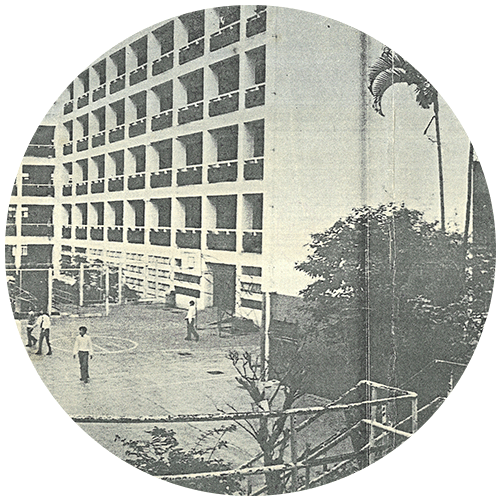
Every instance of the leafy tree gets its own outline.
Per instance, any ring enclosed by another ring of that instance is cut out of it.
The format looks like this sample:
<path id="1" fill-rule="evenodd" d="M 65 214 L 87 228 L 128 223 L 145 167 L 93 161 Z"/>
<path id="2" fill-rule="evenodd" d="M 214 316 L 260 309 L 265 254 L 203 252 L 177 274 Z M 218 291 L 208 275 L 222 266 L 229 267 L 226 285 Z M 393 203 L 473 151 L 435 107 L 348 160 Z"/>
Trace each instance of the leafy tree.
<path id="1" fill-rule="evenodd" d="M 132 440 L 116 436 L 114 441 L 119 441 L 126 449 L 126 462 L 151 475 L 158 476 L 210 472 L 231 469 L 231 465 L 222 460 L 214 457 L 217 451 L 227 446 L 227 441 L 223 439 L 226 433 L 233 432 L 236 428 L 235 424 L 228 426 L 224 426 L 203 433 L 200 438 L 191 449 L 184 449 L 180 446 L 173 430 L 158 427 L 145 431 L 151 437 L 141 440 Z M 239 478 L 232 476 L 192 479 L 171 480 L 171 482 L 190 488 L 213 493 L 226 494 L 243 494 Z M 216 441 L 211 445 L 206 445 L 209 440 Z"/>
<path id="2" fill-rule="evenodd" d="M 480 338 L 487 316 L 492 294 L 495 265 L 495 258 L 492 250 L 482 246 L 476 246 L 472 245 L 467 255 L 465 271 L 465 290 L 456 300 L 444 305 L 435 304 L 421 296 L 415 298 L 413 302 L 416 316 L 425 319 L 437 327 L 453 329 L 454 333 L 450 351 L 450 360 L 462 363 L 468 363 Z"/>
<path id="3" fill-rule="evenodd" d="M 369 85 L 369 89 L 374 98 L 373 106 L 376 112 L 383 116 L 382 105 L 382 98 L 387 89 L 397 83 L 404 83 L 410 86 L 415 86 L 415 96 L 417 104 L 424 109 L 433 108 L 434 114 L 429 126 L 433 119 L 435 123 L 438 163 L 440 198 L 441 224 L 442 231 L 445 231 L 445 213 L 444 190 L 443 164 L 442 157 L 442 147 L 439 118 L 439 94 L 426 78 L 410 64 L 400 56 L 389 48 L 385 47 L 381 55 L 370 68 L 368 73 Z"/>
<path id="4" fill-rule="evenodd" d="M 307 259 L 295 267 L 315 280 L 301 292 L 313 317 L 310 333 L 325 339 L 324 345 L 338 346 L 338 341 L 347 335 L 363 340 L 357 344 L 343 344 L 346 349 L 358 348 L 358 356 L 351 356 L 352 364 L 345 369 L 362 371 L 358 378 L 367 378 L 391 385 L 401 384 L 435 358 L 447 359 L 454 358 L 453 347 L 466 326 L 459 324 L 459 316 L 455 315 L 453 321 L 444 328 L 429 315 L 422 312 L 420 305 L 428 304 L 437 310 L 443 311 L 453 306 L 466 313 L 462 258 L 462 239 L 459 234 L 442 232 L 432 223 L 425 221 L 421 213 L 402 206 L 391 204 L 374 208 L 365 206 L 354 210 L 347 218 L 339 220 L 325 232 L 312 235 L 311 253 Z"/>

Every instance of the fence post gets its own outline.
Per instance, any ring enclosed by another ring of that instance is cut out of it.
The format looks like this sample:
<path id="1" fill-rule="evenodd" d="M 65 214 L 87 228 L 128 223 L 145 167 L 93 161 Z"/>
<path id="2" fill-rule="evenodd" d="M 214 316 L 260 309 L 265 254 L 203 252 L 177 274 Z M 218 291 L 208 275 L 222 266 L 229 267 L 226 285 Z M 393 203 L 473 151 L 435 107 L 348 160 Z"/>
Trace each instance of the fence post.
<path id="1" fill-rule="evenodd" d="M 291 474 L 292 478 L 292 490 L 293 492 L 297 491 L 298 485 L 297 478 L 298 480 L 297 467 L 297 447 L 296 438 L 295 419 L 295 415 L 290 415 L 290 443 L 291 459 L 293 466 Z"/>
<path id="2" fill-rule="evenodd" d="M 122 303 L 122 264 L 120 261 L 118 268 L 118 304 L 121 305 Z"/>
<path id="3" fill-rule="evenodd" d="M 53 269 L 49 267 L 48 272 L 48 278 L 47 276 L 48 282 L 48 295 L 47 310 L 47 314 L 50 316 L 52 313 L 53 288 Z"/>
<path id="4" fill-rule="evenodd" d="M 454 374 L 453 367 L 450 372 L 450 375 L 448 383 L 448 388 L 447 395 L 448 397 L 451 393 L 454 387 Z"/>
<path id="5" fill-rule="evenodd" d="M 412 431 L 410 432 L 415 433 L 418 429 L 418 398 L 415 394 L 415 396 L 411 401 L 411 415 Z"/>
<path id="6" fill-rule="evenodd" d="M 105 317 L 109 316 L 109 266 L 106 265 L 105 268 Z"/>
<path id="7" fill-rule="evenodd" d="M 375 428 L 371 423 L 369 431 L 369 441 L 368 456 L 368 460 L 369 464 L 373 464 L 373 449 L 375 442 Z M 370 403 L 370 421 L 372 422 L 376 421 L 377 415 L 377 407 L 374 403 Z M 377 398 L 377 390 L 375 387 L 371 387 L 370 394 L 370 400 L 374 402 Z"/>
<path id="8" fill-rule="evenodd" d="M 79 284 L 79 306 L 83 308 L 83 302 L 84 296 L 83 298 L 84 292 L 84 264 L 80 263 Z"/>
<path id="9" fill-rule="evenodd" d="M 305 489 L 309 489 L 310 483 L 310 475 L 311 469 L 308 465 L 305 469 Z M 307 441 L 305 447 L 305 459 L 308 460 L 310 452 L 310 445 Z"/>
<path id="10" fill-rule="evenodd" d="M 159 298 L 159 292 L 158 273 L 158 263 L 156 259 L 155 260 L 154 264 L 155 276 L 155 299 L 158 300 Z"/>

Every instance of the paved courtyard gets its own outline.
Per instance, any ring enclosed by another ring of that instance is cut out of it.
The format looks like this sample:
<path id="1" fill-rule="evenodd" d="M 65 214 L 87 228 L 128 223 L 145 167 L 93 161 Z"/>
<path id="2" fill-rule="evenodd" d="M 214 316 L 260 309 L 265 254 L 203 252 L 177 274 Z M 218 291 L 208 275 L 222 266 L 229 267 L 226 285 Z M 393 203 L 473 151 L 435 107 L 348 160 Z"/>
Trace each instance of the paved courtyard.
<path id="1" fill-rule="evenodd" d="M 162 304 L 126 304 L 111 307 L 110 316 L 68 315 L 54 316 L 51 330 L 52 356 L 46 356 L 47 347 L 43 346 L 43 356 L 37 356 L 34 348 L 28 348 L 30 358 L 46 386 L 57 401 L 70 416 L 120 416 L 135 417 L 227 412 L 252 410 L 251 400 L 247 392 L 234 380 L 237 373 L 227 356 L 230 349 L 240 352 L 248 351 L 255 355 L 259 352 L 260 335 L 257 329 L 233 334 L 227 331 L 220 335 L 214 323 L 214 311 L 201 311 L 198 317 L 199 342 L 186 341 L 185 310 L 167 309 Z M 110 452 L 123 459 L 126 450 L 115 436 L 127 439 L 148 439 L 144 431 L 152 429 L 155 424 L 116 424 L 81 424 L 83 430 Z M 217 451 L 216 455 L 235 467 L 258 455 L 260 450 L 255 440 L 240 426 L 235 431 L 224 435 L 228 447 Z M 342 413 L 326 414 L 298 435 L 297 447 L 302 451 L 305 446 L 318 444 L 344 427 L 345 423 Z M 79 364 L 72 356 L 74 340 L 80 325 L 86 325 L 92 337 L 95 354 L 90 363 L 90 381 L 86 384 L 80 381 Z M 181 446 L 188 450 L 194 448 L 205 431 L 232 424 L 228 422 L 219 422 L 156 424 L 174 430 Z M 326 404 L 321 398 L 308 395 L 297 401 L 297 406 L 315 406 Z M 331 453 L 345 453 L 353 451 L 349 439 L 335 446 Z M 257 489 L 262 485 L 262 476 L 247 477 L 248 486 Z M 206 449 L 215 444 L 216 436 L 203 442 Z M 25 325 L 23 325 L 23 336 L 25 341 Z M 34 336 L 40 335 L 37 328 Z"/>
<path id="2" fill-rule="evenodd" d="M 40 376 L 54 397 L 69 415 L 114 416 L 158 416 L 176 414 L 214 413 L 222 410 L 231 411 L 228 404 L 240 410 L 251 410 L 250 398 L 235 380 L 236 371 L 226 356 L 229 349 L 258 353 L 259 335 L 256 331 L 234 335 L 227 333 L 220 337 L 212 318 L 201 312 L 198 319 L 200 342 L 186 341 L 185 310 L 166 309 L 163 305 L 130 304 L 112 307 L 109 317 L 82 317 L 66 316 L 54 317 L 51 330 L 52 356 L 45 355 L 37 356 L 34 349 L 29 349 L 30 357 Z M 154 424 L 82 424 L 82 428 L 99 443 L 118 456 L 124 457 L 124 448 L 114 440 L 116 434 L 128 438 L 146 438 L 144 430 L 152 428 Z M 72 358 L 73 343 L 80 325 L 86 325 L 93 340 L 95 356 L 90 362 L 90 380 L 87 385 L 80 381 L 78 361 Z M 258 453 L 257 445 L 246 432 L 240 430 L 230 435 L 228 448 L 222 457 L 236 465 Z M 171 424 L 182 444 L 187 447 L 194 445 L 202 431 L 225 423 Z"/>

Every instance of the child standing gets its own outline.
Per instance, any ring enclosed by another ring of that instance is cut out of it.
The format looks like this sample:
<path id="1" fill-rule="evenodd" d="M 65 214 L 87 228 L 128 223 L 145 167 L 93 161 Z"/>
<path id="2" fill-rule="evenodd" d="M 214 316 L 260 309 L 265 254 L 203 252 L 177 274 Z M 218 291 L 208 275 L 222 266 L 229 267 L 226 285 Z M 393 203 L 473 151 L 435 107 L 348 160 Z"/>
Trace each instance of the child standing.
<path id="1" fill-rule="evenodd" d="M 94 354 L 93 349 L 91 338 L 87 333 L 87 329 L 84 325 L 79 328 L 79 336 L 76 337 L 73 352 L 73 357 L 75 360 L 77 353 L 79 359 L 81 379 L 85 383 L 87 383 L 89 379 L 89 373 L 88 369 L 89 363 L 89 356 L 91 360 Z"/>

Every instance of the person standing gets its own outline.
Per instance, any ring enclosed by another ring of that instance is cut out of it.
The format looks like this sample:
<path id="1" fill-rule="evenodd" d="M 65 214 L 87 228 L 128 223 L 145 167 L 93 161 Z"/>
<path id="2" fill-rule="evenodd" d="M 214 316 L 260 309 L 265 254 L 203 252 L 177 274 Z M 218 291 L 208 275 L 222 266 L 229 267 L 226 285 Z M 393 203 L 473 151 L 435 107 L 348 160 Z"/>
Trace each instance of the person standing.
<path id="1" fill-rule="evenodd" d="M 35 347 L 37 342 L 37 340 L 32 334 L 34 329 L 36 325 L 36 318 L 35 314 L 33 310 L 30 310 L 28 314 L 27 327 L 26 331 L 27 333 L 27 338 L 28 342 L 26 346 L 29 347 Z"/>
<path id="2" fill-rule="evenodd" d="M 40 326 L 40 331 L 38 351 L 36 352 L 37 356 L 42 354 L 43 339 L 45 338 L 47 344 L 48 350 L 47 355 L 52 355 L 52 351 L 49 338 L 50 334 L 51 322 L 50 318 L 46 312 L 42 311 L 41 314 L 37 320 L 35 326 Z"/>
<path id="3" fill-rule="evenodd" d="M 91 338 L 87 333 L 87 329 L 84 325 L 79 328 L 79 336 L 76 337 L 73 352 L 73 358 L 76 359 L 76 355 L 78 355 L 80 367 L 80 380 L 87 384 L 89 377 L 89 356 L 91 360 L 94 354 L 93 349 Z"/>
<path id="4" fill-rule="evenodd" d="M 194 338 L 195 341 L 199 341 L 199 336 L 195 326 L 196 312 L 195 302 L 192 300 L 189 302 L 189 306 L 187 314 L 185 318 L 187 323 L 187 335 L 185 340 L 191 340 Z"/>

